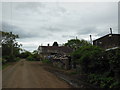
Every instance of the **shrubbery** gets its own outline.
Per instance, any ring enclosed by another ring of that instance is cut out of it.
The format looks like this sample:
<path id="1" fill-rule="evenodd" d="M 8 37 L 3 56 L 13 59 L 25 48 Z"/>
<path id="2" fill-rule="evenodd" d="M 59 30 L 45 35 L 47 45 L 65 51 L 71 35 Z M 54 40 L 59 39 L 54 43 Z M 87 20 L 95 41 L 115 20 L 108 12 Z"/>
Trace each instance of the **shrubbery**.
<path id="1" fill-rule="evenodd" d="M 28 51 L 26 51 L 22 53 L 21 52 L 20 57 L 25 59 L 29 61 L 39 61 L 39 56 L 37 52 L 38 51 L 35 51 L 32 53 Z"/>
<path id="2" fill-rule="evenodd" d="M 120 48 L 119 48 L 115 50 L 110 50 L 106 52 L 107 56 L 108 61 L 109 59 L 109 64 L 111 65 L 113 69 L 118 68 L 120 68 L 120 59 L 119 61 L 120 57 Z"/>
<path id="3" fill-rule="evenodd" d="M 96 72 L 97 73 L 102 71 L 102 72 L 104 71 L 100 69 L 103 68 L 107 67 L 105 68 L 107 68 L 108 64 L 106 67 L 106 61 L 104 60 L 105 58 L 104 54 L 103 56 L 104 50 L 98 47 L 94 46 L 85 46 L 80 48 L 74 52 L 73 53 L 72 55 L 74 61 L 75 59 L 75 62 L 81 66 L 81 70 L 86 73 L 95 73 Z"/>
<path id="4" fill-rule="evenodd" d="M 101 88 L 108 88 L 109 86 L 109 89 L 112 84 L 113 82 L 114 84 L 114 80 L 113 77 L 106 77 L 103 75 L 94 74 L 90 74 L 89 76 L 88 74 L 88 82 L 92 84 Z"/>
<path id="5" fill-rule="evenodd" d="M 24 58 L 26 58 L 32 55 L 31 52 L 27 51 L 23 52 L 19 55 L 19 57 Z"/>
<path id="6" fill-rule="evenodd" d="M 35 61 L 35 60 L 32 55 L 31 55 L 26 58 L 26 59 L 30 61 Z"/>
<path id="7" fill-rule="evenodd" d="M 45 60 L 42 60 L 42 62 L 48 64 L 53 63 L 49 60 L 47 59 L 43 59 Z"/>
<path id="8" fill-rule="evenodd" d="M 118 75 L 120 68 L 120 62 L 119 57 L 120 59 L 120 49 L 106 51 L 98 47 L 90 45 L 91 46 L 85 46 L 81 47 L 74 52 L 72 54 L 73 59 L 81 68 L 80 67 L 80 72 L 84 73 L 88 75 L 88 79 L 87 83 L 88 82 L 102 88 L 109 87 L 107 88 L 119 87 L 120 83 L 120 81 L 117 80 L 120 80 L 119 76 Z M 115 72 L 117 69 L 117 74 L 115 75 L 116 72 Z"/>

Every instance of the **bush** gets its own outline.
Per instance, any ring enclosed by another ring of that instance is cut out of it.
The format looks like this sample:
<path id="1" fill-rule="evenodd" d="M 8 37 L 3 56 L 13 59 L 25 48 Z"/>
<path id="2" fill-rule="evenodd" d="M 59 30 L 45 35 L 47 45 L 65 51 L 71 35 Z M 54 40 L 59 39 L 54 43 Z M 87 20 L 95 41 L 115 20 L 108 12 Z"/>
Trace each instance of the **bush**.
<path id="1" fill-rule="evenodd" d="M 32 61 L 34 61 L 34 59 L 32 55 L 31 55 L 27 57 L 27 60 Z"/>
<path id="2" fill-rule="evenodd" d="M 47 59 L 43 59 L 45 60 L 42 60 L 42 62 L 48 64 L 53 63 L 49 60 Z"/>
<path id="3" fill-rule="evenodd" d="M 94 46 L 86 46 L 79 48 L 79 49 L 72 53 L 73 60 L 75 60 L 75 62 L 81 66 L 81 70 L 86 73 L 91 73 L 100 72 L 100 71 L 102 68 L 103 66 L 105 68 L 106 65 L 104 64 L 107 64 L 102 62 L 104 58 L 105 58 L 103 54 L 104 52 L 104 50 L 98 47 Z"/>
<path id="4" fill-rule="evenodd" d="M 115 82 L 111 84 L 109 88 L 120 88 L 120 82 Z"/>
<path id="5" fill-rule="evenodd" d="M 120 68 L 120 59 L 119 61 L 120 57 L 120 48 L 119 48 L 115 50 L 110 50 L 106 52 L 107 56 L 108 61 L 109 59 L 109 64 L 114 67 L 111 68 L 113 69 Z"/>
<path id="6" fill-rule="evenodd" d="M 6 61 L 7 62 L 14 62 L 16 57 L 14 55 L 10 55 L 8 56 L 3 56 L 2 59 L 3 57 Z"/>
<path id="7" fill-rule="evenodd" d="M 8 61 L 6 59 L 2 58 L 2 64 L 4 64 Z"/>
<path id="8" fill-rule="evenodd" d="M 31 52 L 27 51 L 23 52 L 20 54 L 21 59 L 22 58 L 28 58 L 31 54 L 32 56 Z"/>
<path id="9" fill-rule="evenodd" d="M 118 88 L 120 87 L 120 83 L 119 79 L 120 80 L 119 76 L 120 74 L 119 75 L 120 65 L 120 59 L 119 61 L 120 55 L 120 48 L 112 50 L 106 51 L 98 47 L 94 46 L 86 46 L 79 48 L 79 49 L 72 53 L 73 60 L 79 65 L 80 65 L 81 69 L 80 67 L 81 72 L 86 73 L 84 74 L 88 74 L 88 79 L 87 81 L 92 84 L 99 87 L 104 88 Z"/>
<path id="10" fill-rule="evenodd" d="M 103 74 L 104 75 L 93 74 L 89 74 L 88 77 L 88 81 L 87 82 L 92 84 L 101 88 L 120 88 L 120 82 L 115 81 L 114 78 L 115 77 L 107 77 Z"/>
<path id="11" fill-rule="evenodd" d="M 88 82 L 92 84 L 101 88 L 111 88 L 109 87 L 113 84 L 111 83 L 114 83 L 114 81 L 113 77 L 104 77 L 103 75 L 93 74 L 89 74 L 88 77 Z"/>
<path id="12" fill-rule="evenodd" d="M 21 58 L 17 57 L 16 56 L 15 61 L 19 61 L 20 59 Z"/>

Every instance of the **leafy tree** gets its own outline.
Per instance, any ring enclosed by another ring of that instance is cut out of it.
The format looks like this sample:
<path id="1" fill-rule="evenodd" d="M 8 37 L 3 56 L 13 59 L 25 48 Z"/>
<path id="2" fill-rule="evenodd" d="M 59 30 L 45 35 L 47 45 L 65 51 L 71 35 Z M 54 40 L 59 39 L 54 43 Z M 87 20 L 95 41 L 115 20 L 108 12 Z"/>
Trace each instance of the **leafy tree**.
<path id="1" fill-rule="evenodd" d="M 69 39 L 67 43 L 65 43 L 65 46 L 67 46 L 75 50 L 82 46 L 86 46 L 91 45 L 90 43 L 85 40 L 81 39 L 83 40 L 75 39 L 71 39 L 70 41 Z"/>
<path id="2" fill-rule="evenodd" d="M 19 53 L 20 48 L 21 44 L 18 44 L 17 40 L 16 42 L 16 38 L 19 38 L 19 36 L 14 34 L 11 32 L 6 32 L 0 31 L 0 34 L 2 34 L 2 36 L 0 40 L 2 47 L 2 54 L 3 58 L 5 58 L 9 61 L 13 61 L 15 58 Z"/>
<path id="3" fill-rule="evenodd" d="M 32 55 L 32 53 L 28 51 L 25 51 L 21 53 L 20 56 L 22 58 L 26 58 Z"/>
<path id="4" fill-rule="evenodd" d="M 21 59 L 22 58 L 25 58 L 26 60 L 33 61 L 38 61 L 39 59 L 38 51 L 36 50 L 35 50 L 32 52 L 26 51 L 26 50 L 20 54 Z"/>
<path id="5" fill-rule="evenodd" d="M 33 58 L 38 61 L 39 59 L 40 58 L 37 50 L 34 50 L 33 53 Z"/>

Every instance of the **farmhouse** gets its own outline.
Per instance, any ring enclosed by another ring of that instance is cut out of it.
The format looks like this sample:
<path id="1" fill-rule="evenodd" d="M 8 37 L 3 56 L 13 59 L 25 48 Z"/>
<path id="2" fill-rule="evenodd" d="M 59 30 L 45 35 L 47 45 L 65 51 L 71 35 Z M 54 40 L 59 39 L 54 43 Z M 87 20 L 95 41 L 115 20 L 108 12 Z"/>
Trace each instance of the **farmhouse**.
<path id="1" fill-rule="evenodd" d="M 51 61 L 52 63 L 53 61 L 53 65 L 61 68 L 70 69 L 71 64 L 71 60 L 70 56 L 69 56 L 72 51 L 72 49 L 68 47 L 64 46 L 56 46 L 58 45 L 53 46 L 55 45 L 51 46 L 47 45 L 49 46 L 39 46 L 38 48 L 38 52 L 42 60 L 43 59 L 47 59 Z"/>
<path id="2" fill-rule="evenodd" d="M 93 41 L 93 45 L 94 45 L 98 46 L 107 50 L 114 49 L 120 47 L 120 34 L 114 34 L 110 33 L 112 34 L 108 34 Z"/>
<path id="3" fill-rule="evenodd" d="M 40 55 L 44 58 L 45 58 L 51 55 L 69 55 L 72 51 L 72 49 L 68 47 L 64 46 L 39 46 L 38 51 L 39 55 Z"/>

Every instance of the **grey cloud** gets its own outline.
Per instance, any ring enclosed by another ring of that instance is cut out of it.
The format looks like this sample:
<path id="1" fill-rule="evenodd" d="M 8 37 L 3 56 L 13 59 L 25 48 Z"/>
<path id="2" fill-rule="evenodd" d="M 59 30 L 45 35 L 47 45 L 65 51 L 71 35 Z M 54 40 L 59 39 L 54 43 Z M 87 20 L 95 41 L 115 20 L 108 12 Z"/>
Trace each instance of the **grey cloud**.
<path id="1" fill-rule="evenodd" d="M 34 33 L 28 32 L 27 31 L 20 28 L 20 27 L 9 24 L 5 22 L 2 22 L 2 30 L 8 32 L 13 32 L 14 34 L 18 34 L 20 38 L 31 38 L 36 36 Z"/>
<path id="2" fill-rule="evenodd" d="M 3 23 L 3 29 L 7 31 L 10 31 L 10 28 L 13 33 L 19 34 L 21 43 L 22 42 L 25 42 L 36 41 L 44 44 L 45 43 L 53 42 L 55 40 L 62 43 L 67 41 L 68 39 L 73 38 L 76 36 L 78 36 L 78 38 L 88 39 L 90 34 L 94 35 L 94 37 L 96 37 L 104 35 L 108 33 L 109 33 L 109 28 L 114 26 L 117 27 L 117 3 L 77 3 L 79 2 L 71 3 L 62 3 L 64 2 L 59 3 L 51 2 L 53 3 L 39 2 L 23 2 L 21 3 L 12 3 L 12 9 L 11 6 L 7 4 L 9 3 L 4 3 L 3 11 L 3 15 L 4 19 L 2 20 L 6 23 Z M 8 22 L 12 19 L 13 24 L 15 25 L 12 25 Z M 25 48 L 30 48 L 29 46 L 25 46 Z M 24 39 L 27 41 L 22 41 Z M 35 47 L 34 45 L 30 47 Z M 12 10 L 12 14 L 11 12 L 10 10 Z"/>
<path id="3" fill-rule="evenodd" d="M 34 2 L 18 2 L 20 3 L 17 2 L 12 4 L 16 6 L 14 7 L 18 10 L 38 10 L 36 9 L 40 8 L 45 6 L 41 3 L 39 1 L 38 3 Z"/>
<path id="4" fill-rule="evenodd" d="M 18 10 L 22 12 L 20 13 L 32 13 L 30 12 L 34 13 L 41 14 L 46 14 L 54 16 L 59 16 L 64 13 L 67 12 L 65 8 L 61 7 L 60 6 L 53 3 L 38 2 L 23 2 L 21 3 L 13 3 L 14 8 L 18 11 Z"/>
<path id="5" fill-rule="evenodd" d="M 58 32 L 63 30 L 58 27 L 50 26 L 43 26 L 45 27 L 40 27 L 41 29 L 52 32 Z"/>
<path id="6" fill-rule="evenodd" d="M 89 26 L 87 27 L 87 26 L 80 29 L 77 31 L 77 35 L 84 35 L 82 34 L 86 35 L 84 34 L 90 34 L 98 32 L 97 31 L 97 29 L 98 28 Z"/>
<path id="7" fill-rule="evenodd" d="M 14 25 L 12 25 L 5 22 L 2 22 L 2 30 L 7 32 L 13 32 L 14 34 L 18 34 L 20 38 L 24 38 L 25 39 L 25 38 L 35 38 L 35 37 L 38 37 L 38 38 L 47 38 L 47 37 L 53 36 L 52 33 L 50 33 L 47 31 L 45 33 L 41 33 L 43 30 L 41 30 L 39 31 L 38 27 L 36 30 L 30 31 L 28 30 L 29 31 L 25 30 L 17 26 Z M 0 27 L 1 27 L 1 26 Z M 38 30 L 37 29 L 38 29 Z"/>
<path id="8" fill-rule="evenodd" d="M 75 36 L 71 35 L 62 35 L 63 38 L 75 38 Z"/>

